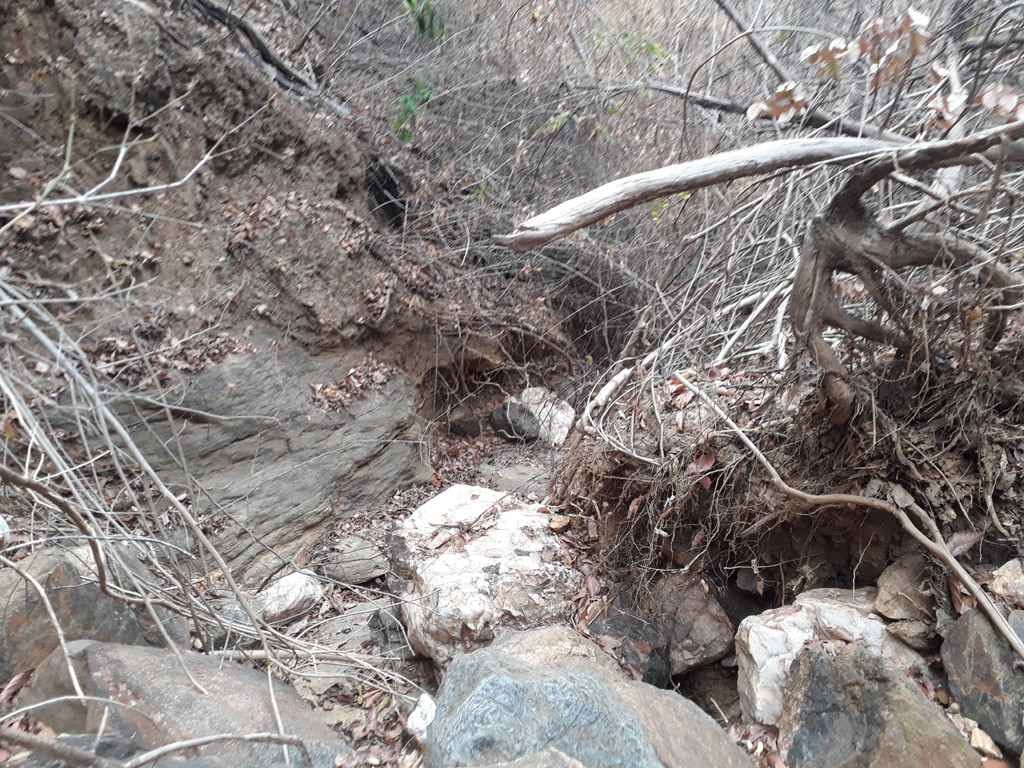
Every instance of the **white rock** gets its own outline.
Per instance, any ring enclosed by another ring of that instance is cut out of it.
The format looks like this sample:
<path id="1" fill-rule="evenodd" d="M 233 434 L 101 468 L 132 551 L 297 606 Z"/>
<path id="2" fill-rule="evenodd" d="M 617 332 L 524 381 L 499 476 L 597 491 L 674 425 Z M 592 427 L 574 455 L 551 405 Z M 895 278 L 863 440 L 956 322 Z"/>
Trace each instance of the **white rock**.
<path id="1" fill-rule="evenodd" d="M 563 444 L 571 429 L 575 419 L 575 412 L 570 405 L 543 387 L 534 387 L 526 389 L 520 394 L 519 399 L 531 412 L 538 420 L 540 424 L 540 439 L 554 446 L 559 446 Z"/>
<path id="2" fill-rule="evenodd" d="M 1017 605 L 1024 607 L 1024 562 L 1020 558 L 1009 561 L 995 571 L 993 578 L 988 587 L 990 592 L 996 594 Z"/>
<path id="3" fill-rule="evenodd" d="M 748 617 L 741 622 L 736 638 L 736 650 L 739 673 L 738 685 L 742 712 L 745 720 L 775 725 L 782 711 L 782 697 L 792 662 L 808 642 L 841 647 L 851 642 L 888 659 L 901 669 L 917 666 L 921 671 L 927 671 L 927 664 L 922 656 L 886 632 L 884 619 L 871 612 L 877 591 L 873 587 L 855 590 L 823 589 L 811 590 L 800 595 L 792 605 Z"/>
<path id="4" fill-rule="evenodd" d="M 405 731 L 416 743 L 421 749 L 425 748 L 425 736 L 427 728 L 434 720 L 436 713 L 436 702 L 428 693 L 422 693 L 406 719 L 405 726 Z"/>
<path id="5" fill-rule="evenodd" d="M 538 513 L 539 505 L 525 505 L 498 491 L 458 484 L 423 505 L 394 530 L 394 538 L 405 543 L 394 550 L 403 554 L 392 565 L 404 581 L 400 593 L 403 616 L 412 648 L 443 666 L 456 655 L 492 640 L 497 629 L 522 629 L 544 625 L 571 616 L 574 607 L 570 597 L 581 588 L 581 575 L 562 564 L 560 539 L 547 527 L 548 516 Z"/>
<path id="6" fill-rule="evenodd" d="M 264 619 L 269 623 L 283 623 L 307 614 L 324 598 L 323 589 L 318 578 L 308 571 L 294 571 L 273 582 L 253 598 L 257 608 Z"/>
<path id="7" fill-rule="evenodd" d="M 10 541 L 11 537 L 11 530 L 5 516 L 0 515 L 0 550 L 5 549 Z"/>

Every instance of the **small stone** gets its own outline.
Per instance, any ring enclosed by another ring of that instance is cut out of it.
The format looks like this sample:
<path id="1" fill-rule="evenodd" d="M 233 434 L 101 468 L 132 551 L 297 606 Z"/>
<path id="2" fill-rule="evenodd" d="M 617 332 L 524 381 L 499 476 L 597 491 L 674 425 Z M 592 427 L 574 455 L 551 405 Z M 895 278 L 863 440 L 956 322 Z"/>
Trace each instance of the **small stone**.
<path id="1" fill-rule="evenodd" d="M 448 418 L 449 432 L 454 435 L 469 437 L 478 437 L 481 432 L 480 421 L 474 413 L 469 407 L 460 405 L 452 409 Z"/>
<path id="2" fill-rule="evenodd" d="M 939 647 L 941 639 L 935 630 L 934 626 L 930 623 L 918 620 L 908 619 L 901 621 L 897 621 L 887 625 L 886 630 L 912 648 L 919 651 L 932 651 Z"/>
<path id="3" fill-rule="evenodd" d="M 935 612 L 935 599 L 927 586 L 928 563 L 924 555 L 915 554 L 902 557 L 885 569 L 878 579 L 878 592 L 874 604 L 875 611 L 890 619 L 898 620 L 909 619 L 923 621 L 933 619 Z"/>
<path id="4" fill-rule="evenodd" d="M 575 413 L 572 407 L 563 400 L 543 387 L 532 387 L 524 390 L 519 397 L 520 402 L 528 408 L 538 421 L 540 426 L 539 439 L 554 446 L 561 446 L 565 441 L 575 421 Z"/>
<path id="5" fill-rule="evenodd" d="M 513 397 L 508 400 L 488 415 L 488 422 L 495 434 L 503 439 L 512 442 L 534 442 L 540 437 L 540 423 L 534 414 L 521 402 Z"/>
<path id="6" fill-rule="evenodd" d="M 990 592 L 1000 596 L 1018 606 L 1024 607 L 1024 560 L 1018 559 L 1011 560 L 996 570 L 988 587 Z"/>
<path id="7" fill-rule="evenodd" d="M 418 699 L 412 710 L 406 718 L 405 731 L 414 741 L 421 750 L 425 748 L 424 738 L 428 727 L 434 719 L 436 714 L 436 702 L 429 694 L 423 693 Z"/>
<path id="8" fill-rule="evenodd" d="M 273 582 L 253 599 L 267 623 L 284 623 L 300 617 L 310 612 L 323 598 L 323 588 L 315 575 L 307 571 L 295 571 Z"/>
<path id="9" fill-rule="evenodd" d="M 969 744 L 979 752 L 987 757 L 998 759 L 1002 758 L 1002 753 L 990 736 L 983 730 L 976 726 L 970 733 L 969 738 Z"/>
<path id="10" fill-rule="evenodd" d="M 390 564 L 383 546 L 354 535 L 344 537 L 336 543 L 320 565 L 327 578 L 344 584 L 353 585 L 363 584 L 384 575 L 388 572 Z"/>
<path id="11" fill-rule="evenodd" d="M 551 515 L 548 521 L 548 527 L 553 531 L 557 533 L 561 533 L 567 530 L 571 525 L 571 517 L 566 515 Z"/>

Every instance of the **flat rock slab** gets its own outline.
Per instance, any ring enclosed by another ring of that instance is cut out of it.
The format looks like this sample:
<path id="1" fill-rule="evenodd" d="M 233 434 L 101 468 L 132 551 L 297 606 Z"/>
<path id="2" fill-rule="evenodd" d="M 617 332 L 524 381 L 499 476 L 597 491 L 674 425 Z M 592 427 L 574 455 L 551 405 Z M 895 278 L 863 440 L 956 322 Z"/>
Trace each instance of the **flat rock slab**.
<path id="1" fill-rule="evenodd" d="M 378 388 L 361 393 L 347 408 L 326 412 L 312 402 L 310 384 L 327 384 L 343 378 L 355 360 L 335 354 L 311 355 L 296 344 L 254 331 L 245 353 L 233 353 L 195 375 L 184 376 L 179 406 L 203 415 L 171 425 L 155 420 L 132 432 L 133 437 L 169 482 L 181 476 L 177 458 L 170 459 L 164 444 L 173 444 L 208 495 L 224 526 L 210 538 L 234 571 L 245 571 L 250 583 L 258 583 L 271 574 L 283 559 L 301 561 L 318 546 L 325 530 L 337 517 L 373 506 L 400 489 L 429 479 L 430 469 L 419 459 L 416 386 L 398 373 Z M 182 487 L 192 487 L 182 477 Z M 125 412 L 130 422 L 135 413 Z"/>
<path id="2" fill-rule="evenodd" d="M 549 516 L 539 513 L 539 505 L 524 504 L 507 495 L 485 488 L 457 485 L 426 502 L 389 534 L 393 570 L 391 586 L 400 601 L 410 643 L 415 650 L 443 666 L 455 656 L 491 641 L 499 630 L 524 629 L 567 619 L 573 612 L 572 596 L 581 588 L 582 576 L 564 564 L 561 541 L 547 526 Z"/>
<path id="3" fill-rule="evenodd" d="M 903 768 L 907 766 L 927 766 L 931 768 L 968 768 L 981 765 L 981 757 L 938 708 L 898 670 L 889 665 L 880 657 L 858 648 L 852 647 L 834 656 L 820 650 L 806 649 L 798 656 L 791 669 L 785 696 L 785 706 L 779 722 L 779 744 L 788 768 Z"/>
<path id="4" fill-rule="evenodd" d="M 426 767 L 515 765 L 520 766 L 560 765 L 593 768 L 749 768 L 750 760 L 702 710 L 676 694 L 634 681 L 623 680 L 601 663 L 593 663 L 591 673 L 580 671 L 579 660 L 604 653 L 578 633 L 575 640 L 558 639 L 559 651 L 550 657 L 551 666 L 534 663 L 551 637 L 538 629 L 535 642 L 532 631 L 518 635 L 513 643 L 495 645 L 458 657 L 450 663 L 438 694 L 436 715 L 423 735 Z M 556 667 L 567 652 L 570 663 L 566 670 Z"/>
<path id="5" fill-rule="evenodd" d="M 65 701 L 46 704 L 33 710 L 40 720 L 61 733 L 96 733 L 101 726 L 106 708 L 109 712 L 104 731 L 117 733 L 143 748 L 150 749 L 184 739 L 216 734 L 241 734 L 278 731 L 270 691 L 287 734 L 302 739 L 318 767 L 333 768 L 337 757 L 348 753 L 347 747 L 317 719 L 295 690 L 252 669 L 209 656 L 185 653 L 185 662 L 194 679 L 209 692 L 204 695 L 191 684 L 175 656 L 168 650 L 78 640 L 69 646 L 71 664 L 86 695 L 97 698 L 84 703 Z M 46 658 L 34 673 L 30 687 L 23 690 L 18 699 L 19 706 L 38 704 L 62 696 L 75 696 L 63 654 L 58 650 Z M 281 745 L 228 741 L 199 747 L 199 755 L 229 757 L 238 765 L 270 765 L 284 760 Z M 292 764 L 303 763 L 296 748 L 291 748 Z"/>

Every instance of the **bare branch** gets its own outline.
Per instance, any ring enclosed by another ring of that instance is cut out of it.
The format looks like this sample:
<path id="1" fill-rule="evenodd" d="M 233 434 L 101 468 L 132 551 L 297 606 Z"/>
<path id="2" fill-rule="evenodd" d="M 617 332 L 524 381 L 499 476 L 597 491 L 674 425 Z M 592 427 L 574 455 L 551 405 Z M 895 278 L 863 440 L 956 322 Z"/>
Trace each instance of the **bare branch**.
<path id="1" fill-rule="evenodd" d="M 833 164 L 848 165 L 883 152 L 898 149 L 892 143 L 871 139 L 829 138 L 783 140 L 746 147 L 655 170 L 621 178 L 561 204 L 518 225 L 512 233 L 495 237 L 495 241 L 518 252 L 541 246 L 615 213 L 655 199 L 752 176 L 815 164 Z"/>
<path id="2" fill-rule="evenodd" d="M 0 727 L 0 739 L 24 748 L 34 753 L 55 759 L 78 768 L 124 768 L 124 764 L 118 761 L 110 760 L 73 746 L 25 732 L 5 727 Z"/>

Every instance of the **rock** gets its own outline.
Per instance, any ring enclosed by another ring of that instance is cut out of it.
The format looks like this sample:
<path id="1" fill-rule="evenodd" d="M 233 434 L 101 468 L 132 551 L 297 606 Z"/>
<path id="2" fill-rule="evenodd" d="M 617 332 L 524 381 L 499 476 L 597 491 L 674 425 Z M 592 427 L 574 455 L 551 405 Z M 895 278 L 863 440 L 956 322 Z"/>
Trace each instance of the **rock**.
<path id="1" fill-rule="evenodd" d="M 565 441 L 575 421 L 575 412 L 569 404 L 543 387 L 534 387 L 523 390 L 518 399 L 535 417 L 539 424 L 539 439 L 553 446 L 561 446 Z"/>
<path id="2" fill-rule="evenodd" d="M 978 722 L 981 727 L 997 744 L 1018 754 L 1024 751 L 1024 728 L 1022 722 L 1024 695 L 1024 670 L 1018 669 L 1019 660 L 1003 637 L 998 634 L 987 618 L 977 609 L 965 613 L 948 629 L 941 648 L 941 656 L 949 681 L 950 689 L 964 715 Z M 1014 611 L 1010 618 L 1011 624 L 1018 635 L 1024 637 L 1024 611 Z"/>
<path id="3" fill-rule="evenodd" d="M 642 618 L 635 612 L 612 603 L 606 609 L 602 616 L 588 626 L 588 631 L 603 648 L 615 657 L 622 666 L 630 671 L 634 678 L 657 687 L 667 687 L 670 682 L 670 657 L 668 643 L 664 634 L 651 622 Z"/>
<path id="4" fill-rule="evenodd" d="M 941 639 L 933 623 L 911 619 L 906 619 L 888 624 L 886 630 L 909 647 L 921 652 L 932 651 L 939 647 Z"/>
<path id="5" fill-rule="evenodd" d="M 452 657 L 493 639 L 499 629 L 522 629 L 568 618 L 575 611 L 572 596 L 580 589 L 581 575 L 563 565 L 560 539 L 547 528 L 547 516 L 538 512 L 539 505 L 524 505 L 497 491 L 457 484 L 424 504 L 389 534 L 393 572 L 389 579 L 393 594 L 398 595 L 411 646 L 444 667 Z"/>
<path id="6" fill-rule="evenodd" d="M 101 727 L 128 739 L 147 750 L 180 740 L 221 733 L 241 734 L 278 731 L 275 708 L 288 733 L 303 740 L 317 767 L 332 768 L 348 750 L 327 727 L 323 726 L 293 689 L 254 670 L 209 656 L 184 652 L 186 667 L 209 694 L 198 692 L 183 671 L 176 657 L 169 650 L 77 640 L 69 645 L 71 665 L 86 695 L 94 698 L 81 703 L 76 701 L 44 702 L 62 696 L 74 698 L 74 690 L 68 675 L 68 663 L 60 650 L 49 655 L 34 672 L 31 687 L 23 689 L 17 700 L 20 706 L 41 704 L 32 711 L 42 722 L 60 733 L 95 733 Z M 235 765 L 273 764 L 283 759 L 281 745 L 227 741 L 196 748 L 200 756 L 222 756 Z M 293 765 L 300 755 L 290 747 Z M 111 700 L 127 706 L 110 706 Z M 271 705 L 271 683 L 275 702 Z"/>
<path id="7" fill-rule="evenodd" d="M 425 732 L 425 765 L 429 768 L 505 765 L 526 766 L 579 765 L 591 768 L 619 766 L 632 768 L 749 767 L 749 759 L 704 712 L 678 695 L 619 677 L 595 667 L 591 672 L 537 665 L 510 653 L 511 644 L 480 649 L 452 660 L 437 695 L 437 714 Z M 529 656 L 543 656 L 546 634 L 522 633 L 514 640 L 521 651 L 530 646 Z M 579 634 L 571 643 L 578 648 L 589 644 L 594 655 L 602 652 Z"/>
<path id="8" fill-rule="evenodd" d="M 155 418 L 131 435 L 167 480 L 180 476 L 178 451 L 198 484 L 210 494 L 210 510 L 218 510 L 224 525 L 210 538 L 233 570 L 251 584 L 263 582 L 283 560 L 300 561 L 322 541 L 324 529 L 334 520 L 375 505 L 398 490 L 429 479 L 431 470 L 420 460 L 416 408 L 420 397 L 413 383 L 400 374 L 355 398 L 347 409 L 326 412 L 310 401 L 310 385 L 338 381 L 352 366 L 352 357 L 325 353 L 315 357 L 300 346 L 255 328 L 249 337 L 245 352 L 228 354 L 220 363 L 211 363 L 199 374 L 183 375 L 182 391 L 174 393 L 176 407 L 197 414 L 195 418 L 170 425 Z M 123 410 L 130 425 L 137 417 L 133 405 Z M 173 458 L 166 450 L 166 444 L 174 444 Z"/>
<path id="9" fill-rule="evenodd" d="M 488 423 L 497 436 L 511 442 L 533 442 L 540 438 L 540 423 L 534 414 L 525 405 L 515 398 L 510 398 L 488 415 Z"/>
<path id="10" fill-rule="evenodd" d="M 935 617 L 936 602 L 928 584 L 928 560 L 921 554 L 912 554 L 901 557 L 885 569 L 878 579 L 878 591 L 874 604 L 874 610 L 888 619 L 930 621 Z"/>
<path id="11" fill-rule="evenodd" d="M 321 567 L 326 577 L 346 585 L 358 585 L 363 584 L 386 574 L 390 566 L 384 547 L 355 535 L 344 537 L 331 547 L 331 551 L 321 563 Z"/>
<path id="12" fill-rule="evenodd" d="M 74 556 L 57 550 L 43 550 L 18 564 L 43 586 L 66 640 L 92 639 L 144 645 L 147 641 L 147 630 L 134 610 L 124 602 L 104 596 L 98 585 L 83 577 L 81 564 Z M 14 675 L 37 666 L 60 644 L 52 622 L 36 589 L 10 568 L 0 569 L 0 679 L 7 680 Z"/>
<path id="13" fill-rule="evenodd" d="M 650 600 L 655 623 L 667 639 L 673 677 L 721 659 L 733 645 L 734 628 L 713 594 L 706 580 L 679 572 L 670 572 L 652 588 Z"/>
<path id="14" fill-rule="evenodd" d="M 1024 608 L 1024 560 L 1018 558 L 1009 561 L 994 572 L 992 581 L 988 584 L 988 589 L 991 593 L 1001 596 L 1007 601 Z"/>
<path id="15" fill-rule="evenodd" d="M 486 461 L 479 466 L 479 483 L 496 490 L 523 495 L 536 494 L 539 498 L 545 495 L 547 485 L 550 479 L 550 467 L 521 462 L 511 464 L 495 461 Z"/>
<path id="16" fill-rule="evenodd" d="M 557 533 L 562 533 L 568 530 L 572 524 L 572 517 L 566 515 L 554 514 L 549 516 L 548 526 L 551 530 Z"/>
<path id="17" fill-rule="evenodd" d="M 806 649 L 799 654 L 791 669 L 784 697 L 785 703 L 778 725 L 780 752 L 788 768 L 902 768 L 906 766 L 928 766 L 932 768 L 967 768 L 981 765 L 981 758 L 963 736 L 903 673 L 887 664 L 884 659 L 861 648 L 851 647 L 834 656 L 819 649 Z"/>
<path id="18" fill-rule="evenodd" d="M 381 597 L 358 604 L 340 615 L 317 624 L 318 643 L 332 649 L 352 653 L 365 652 L 370 646 L 391 658 L 401 658 L 402 650 L 407 648 L 401 624 L 393 615 L 400 615 L 399 609 L 392 605 L 390 597 Z M 392 624 L 400 631 L 392 631 Z M 321 662 L 314 667 L 323 666 Z"/>
<path id="19" fill-rule="evenodd" d="M 324 592 L 319 580 L 316 576 L 308 571 L 294 571 L 273 581 L 255 597 L 253 601 L 264 620 L 271 624 L 278 623 L 286 623 L 307 614 L 315 608 L 324 597 Z"/>
<path id="20" fill-rule="evenodd" d="M 481 428 L 480 421 L 472 410 L 468 406 L 460 405 L 451 410 L 448 417 L 448 426 L 450 434 L 461 436 L 475 438 L 481 434 Z"/>
<path id="21" fill-rule="evenodd" d="M 883 620 L 871 612 L 877 592 L 873 587 L 854 590 L 836 589 L 814 589 L 801 594 L 792 605 L 748 617 L 741 622 L 736 637 L 736 651 L 739 674 L 738 685 L 744 719 L 769 724 L 775 724 L 782 710 L 782 692 L 792 662 L 808 643 L 816 642 L 831 648 L 841 648 L 850 643 L 856 643 L 868 651 L 887 658 L 899 669 L 916 668 L 926 672 L 928 665 L 920 655 L 887 632 Z"/>
<path id="22" fill-rule="evenodd" d="M 489 765 L 487 768 L 586 768 L 583 763 L 568 756 L 557 749 L 547 748 L 539 752 L 513 761 Z"/>
<path id="23" fill-rule="evenodd" d="M 504 634 L 491 645 L 508 655 L 533 666 L 568 671 L 577 671 L 626 679 L 627 673 L 612 655 L 576 630 L 562 623 L 523 631 L 515 631 Z"/>
<path id="24" fill-rule="evenodd" d="M 154 585 L 160 581 L 150 569 L 154 559 L 154 553 L 142 542 L 131 541 L 115 542 L 104 544 L 107 578 L 109 582 L 123 585 L 128 591 L 142 594 L 152 593 Z M 187 648 L 191 647 L 191 624 L 185 617 L 159 606 L 154 606 L 153 611 L 156 615 L 157 622 L 146 608 L 140 607 L 136 610 L 137 620 L 144 631 L 146 643 L 156 646 L 164 647 L 168 640 L 176 646 Z M 80 574 L 86 579 L 97 581 L 98 577 L 92 551 L 87 545 L 67 549 L 67 554 Z M 126 641 L 121 638 L 95 638 L 87 639 Z"/>
<path id="25" fill-rule="evenodd" d="M 436 715 L 436 702 L 433 697 L 426 693 L 421 694 L 413 708 L 407 716 L 404 728 L 406 732 L 421 749 L 425 749 L 426 745 L 424 740 L 427 729 Z"/>

